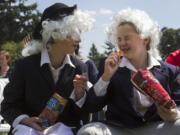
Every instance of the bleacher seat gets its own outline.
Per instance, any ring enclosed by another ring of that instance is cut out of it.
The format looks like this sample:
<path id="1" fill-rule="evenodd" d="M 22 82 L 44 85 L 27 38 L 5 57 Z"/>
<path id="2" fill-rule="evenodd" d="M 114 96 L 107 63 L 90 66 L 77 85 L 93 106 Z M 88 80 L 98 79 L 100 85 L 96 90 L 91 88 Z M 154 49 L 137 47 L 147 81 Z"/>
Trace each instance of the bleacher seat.
<path id="1" fill-rule="evenodd" d="M 3 98 L 3 92 L 4 88 L 9 81 L 8 78 L 0 78 L 0 104 L 2 102 Z M 8 133 L 10 129 L 10 125 L 3 122 L 3 119 L 1 115 L 0 116 L 0 134 L 3 133 Z M 1 110 L 1 105 L 0 108 Z"/>

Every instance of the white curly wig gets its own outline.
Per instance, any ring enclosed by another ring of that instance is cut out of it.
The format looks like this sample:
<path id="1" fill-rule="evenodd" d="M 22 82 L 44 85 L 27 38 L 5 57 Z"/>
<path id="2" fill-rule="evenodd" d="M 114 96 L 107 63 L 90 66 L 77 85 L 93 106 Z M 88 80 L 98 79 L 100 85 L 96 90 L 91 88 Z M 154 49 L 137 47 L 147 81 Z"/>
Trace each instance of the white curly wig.
<path id="1" fill-rule="evenodd" d="M 158 24 L 149 17 L 147 13 L 141 10 L 128 8 L 123 10 L 122 10 L 115 14 L 110 25 L 108 25 L 105 31 L 108 37 L 108 40 L 114 44 L 116 45 L 117 43 L 117 29 L 120 24 L 124 22 L 128 22 L 133 24 L 140 35 L 141 38 L 143 39 L 149 37 L 150 37 L 150 45 L 149 43 L 150 48 L 148 52 L 151 55 L 155 58 L 161 60 L 161 57 L 158 50 L 158 47 L 160 39 L 160 30 Z"/>
<path id="2" fill-rule="evenodd" d="M 94 27 L 95 21 L 96 20 L 92 18 L 92 14 L 91 13 L 87 11 L 75 10 L 73 15 L 71 15 L 67 16 L 62 19 L 58 20 L 53 20 L 47 19 L 42 22 L 42 30 L 41 34 L 42 36 L 42 40 L 32 40 L 26 44 L 23 50 L 22 49 L 22 54 L 23 56 L 27 56 L 38 53 L 43 49 L 47 47 L 50 40 L 53 39 L 59 39 L 63 40 L 67 38 L 67 36 L 72 36 L 70 37 L 74 40 L 79 40 L 80 38 L 81 33 L 86 32 L 90 30 Z"/>

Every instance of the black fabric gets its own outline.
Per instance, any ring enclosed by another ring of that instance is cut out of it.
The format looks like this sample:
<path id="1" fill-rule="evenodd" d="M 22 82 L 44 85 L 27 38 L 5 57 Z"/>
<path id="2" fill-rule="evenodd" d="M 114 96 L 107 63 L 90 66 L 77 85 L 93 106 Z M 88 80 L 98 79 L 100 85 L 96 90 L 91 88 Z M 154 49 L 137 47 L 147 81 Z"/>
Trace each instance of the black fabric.
<path id="1" fill-rule="evenodd" d="M 93 88 L 90 89 L 87 95 L 87 99 L 84 105 L 89 112 L 96 112 L 100 110 L 106 105 L 107 105 L 106 117 L 107 121 L 105 122 L 110 123 L 116 125 L 120 125 L 129 128 L 135 128 L 149 123 L 158 121 L 162 121 L 162 120 L 158 114 L 156 109 L 155 104 L 149 107 L 145 115 L 142 115 L 136 111 L 136 102 L 134 94 L 133 86 L 130 80 L 131 79 L 131 75 L 130 70 L 124 67 L 124 68 L 119 67 L 115 74 L 112 77 L 109 84 L 107 89 L 107 93 L 103 96 L 96 96 L 96 95 Z M 174 100 L 178 107 L 180 106 L 180 81 L 177 80 L 180 79 L 180 69 L 177 67 L 168 64 L 164 62 L 160 61 L 161 65 L 161 66 L 154 67 L 151 71 L 156 78 L 161 84 L 163 87 L 168 93 L 173 100 Z M 101 76 L 104 71 L 104 63 L 105 59 L 102 59 L 102 61 L 100 61 L 99 75 L 97 76 Z"/>
<path id="2" fill-rule="evenodd" d="M 89 61 L 88 59 L 85 63 L 87 68 L 87 72 L 88 80 L 93 84 L 95 84 L 97 82 L 98 78 L 97 79 L 98 72 L 97 68 L 94 62 L 95 61 L 93 61 L 89 59 Z"/>
<path id="3" fill-rule="evenodd" d="M 83 109 L 78 107 L 73 100 L 69 99 L 68 97 L 73 90 L 73 84 L 69 81 L 74 79 L 75 74 L 81 74 L 86 71 L 86 65 L 74 57 L 70 57 L 72 62 L 76 68 L 70 67 L 65 66 L 63 70 L 64 70 L 63 75 L 61 81 L 63 80 L 63 86 L 61 83 L 56 86 L 53 81 L 53 78 L 48 65 L 46 64 L 40 67 L 40 60 L 41 54 L 36 54 L 38 55 L 33 55 L 17 61 L 11 75 L 9 79 L 11 81 L 7 85 L 4 90 L 4 99 L 1 105 L 1 114 L 5 120 L 11 125 L 15 119 L 20 115 L 25 114 L 29 115 L 30 117 L 34 116 L 38 116 L 42 111 L 46 105 L 47 102 L 56 90 L 68 91 L 63 93 L 66 98 L 68 98 L 68 102 L 67 105 L 57 121 L 60 121 L 64 123 L 69 126 L 79 127 L 81 116 L 84 112 Z M 69 74 L 73 72 L 73 73 L 70 77 Z M 65 77 L 69 77 L 68 79 Z"/>
<path id="4" fill-rule="evenodd" d="M 73 81 L 74 77 L 77 73 L 75 69 L 73 68 L 68 64 L 66 64 L 62 70 L 57 83 L 56 86 L 56 92 L 60 94 L 58 95 L 60 95 L 65 98 L 68 98 L 72 92 L 73 88 Z M 65 87 L 66 89 L 65 91 L 64 89 Z M 62 89 L 60 89 L 61 87 Z"/>
<path id="5" fill-rule="evenodd" d="M 53 20 L 62 19 L 64 17 L 69 15 L 73 13 L 73 12 L 77 7 L 75 4 L 73 7 L 69 7 L 66 5 L 62 3 L 56 3 L 52 5 L 44 10 L 41 20 L 41 22 L 44 20 L 48 19 Z"/>
<path id="6" fill-rule="evenodd" d="M 43 15 L 42 15 L 40 23 L 37 24 L 34 30 L 32 36 L 33 34 L 33 38 L 37 40 L 37 39 L 41 40 L 42 38 L 41 34 L 42 26 L 42 21 L 46 20 L 47 19 L 54 20 L 58 20 L 64 18 L 66 16 L 73 14 L 74 10 L 78 7 L 75 5 L 71 7 L 68 6 L 62 3 L 56 3 L 52 5 L 44 10 Z"/>

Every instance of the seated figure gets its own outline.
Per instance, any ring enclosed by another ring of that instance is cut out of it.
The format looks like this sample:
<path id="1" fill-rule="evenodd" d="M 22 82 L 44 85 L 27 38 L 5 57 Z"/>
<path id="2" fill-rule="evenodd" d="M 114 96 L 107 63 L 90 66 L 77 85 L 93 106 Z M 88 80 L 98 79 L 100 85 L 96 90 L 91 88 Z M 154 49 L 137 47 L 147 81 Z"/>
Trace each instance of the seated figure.
<path id="1" fill-rule="evenodd" d="M 9 82 L 4 89 L 4 99 L 1 105 L 1 114 L 5 120 L 11 125 L 11 130 L 9 134 L 20 135 L 47 134 L 60 135 L 73 135 L 72 129 L 78 129 L 81 125 L 81 118 L 85 112 L 82 107 L 86 94 L 84 89 L 74 89 L 73 80 L 76 75 L 83 75 L 79 78 L 85 85 L 87 81 L 86 72 L 86 65 L 76 58 L 69 55 L 74 52 L 77 46 L 81 41 L 80 34 L 89 30 L 94 26 L 94 19 L 86 12 L 78 10 L 76 5 L 71 7 L 61 3 L 55 3 L 44 10 L 40 21 L 35 28 L 32 34 L 32 38 L 25 46 L 22 53 L 25 57 L 16 61 L 14 68 L 9 78 Z M 60 97 L 60 102 L 58 105 L 58 109 L 53 106 L 55 102 L 54 93 Z M 50 105 L 52 110 L 45 111 Z M 54 108 L 57 114 L 56 116 L 54 113 Z M 45 114 L 49 112 L 49 115 Z"/>
<path id="2" fill-rule="evenodd" d="M 91 123 L 84 126 L 78 131 L 77 135 L 150 135 L 176 135 L 180 134 L 180 113 L 179 109 L 180 105 L 180 68 L 174 66 L 161 61 L 161 58 L 157 49 L 159 42 L 159 25 L 149 17 L 147 13 L 141 10 L 128 8 L 120 11 L 115 15 L 111 23 L 106 30 L 107 33 L 112 44 L 116 45 L 123 53 L 123 58 L 119 57 L 117 52 L 111 53 L 108 58 L 100 60 L 99 74 L 101 77 L 93 87 L 88 92 L 84 106 L 89 112 L 97 112 L 107 105 L 106 116 L 106 120 L 104 121 Z M 133 85 L 131 81 L 132 76 L 140 69 L 146 69 L 150 70 L 159 83 L 160 83 L 174 101 L 176 105 L 172 108 L 167 108 L 154 102 L 150 97 L 139 92 Z"/>

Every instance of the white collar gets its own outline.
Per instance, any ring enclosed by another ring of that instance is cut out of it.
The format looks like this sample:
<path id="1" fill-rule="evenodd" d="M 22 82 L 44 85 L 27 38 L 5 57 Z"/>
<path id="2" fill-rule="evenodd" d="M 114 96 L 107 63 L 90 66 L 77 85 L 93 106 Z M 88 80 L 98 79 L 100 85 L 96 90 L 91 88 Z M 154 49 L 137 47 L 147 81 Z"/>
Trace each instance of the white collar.
<path id="1" fill-rule="evenodd" d="M 123 57 L 121 62 L 119 66 L 120 67 L 125 67 L 131 70 L 132 71 L 137 72 L 137 70 L 130 62 L 127 58 Z M 160 65 L 159 61 L 154 58 L 153 56 L 149 55 L 149 52 L 148 54 L 148 65 L 147 69 L 151 69 L 155 66 L 160 66 Z"/>
<path id="2" fill-rule="evenodd" d="M 43 49 L 41 52 L 41 57 L 40 66 L 41 66 L 47 63 L 51 66 L 52 66 L 51 63 L 48 53 L 47 49 Z M 67 54 L 65 58 L 61 67 L 62 67 L 66 64 L 69 64 L 70 66 L 75 68 L 75 66 L 72 62 L 69 55 Z"/>

